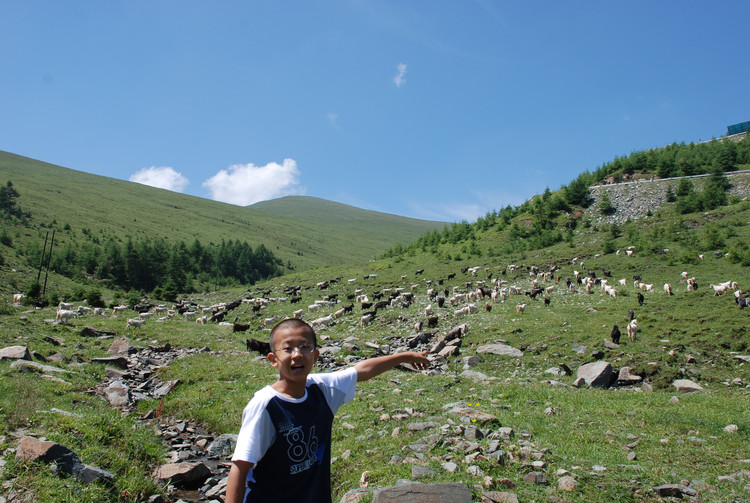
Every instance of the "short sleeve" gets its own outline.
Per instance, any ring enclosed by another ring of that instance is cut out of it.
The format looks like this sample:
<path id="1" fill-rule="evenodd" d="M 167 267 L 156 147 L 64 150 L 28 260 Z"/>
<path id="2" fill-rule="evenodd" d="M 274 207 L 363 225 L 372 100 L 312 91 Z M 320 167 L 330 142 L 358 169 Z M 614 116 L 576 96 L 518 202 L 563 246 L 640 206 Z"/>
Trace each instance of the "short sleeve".
<path id="1" fill-rule="evenodd" d="M 269 400 L 273 397 L 273 392 L 269 386 L 258 391 L 253 397 L 243 411 L 241 427 L 232 460 L 246 461 L 255 464 L 261 459 L 275 439 L 275 428 L 266 409 Z"/>
<path id="2" fill-rule="evenodd" d="M 335 414 L 343 404 L 350 402 L 354 399 L 355 395 L 357 379 L 357 370 L 353 367 L 349 367 L 343 370 L 327 373 L 311 374 L 308 378 L 308 382 L 314 382 L 318 384 L 326 399 L 331 411 Z"/>

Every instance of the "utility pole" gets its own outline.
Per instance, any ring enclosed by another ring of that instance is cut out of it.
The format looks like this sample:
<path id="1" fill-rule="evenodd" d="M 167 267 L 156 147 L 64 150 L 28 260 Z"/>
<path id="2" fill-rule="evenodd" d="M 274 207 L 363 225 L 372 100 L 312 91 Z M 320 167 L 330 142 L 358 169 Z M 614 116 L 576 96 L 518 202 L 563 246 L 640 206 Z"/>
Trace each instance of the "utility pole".
<path id="1" fill-rule="evenodd" d="M 44 264 L 46 252 L 48 237 L 49 239 L 49 231 L 46 232 L 46 233 L 44 245 L 43 252 L 41 255 L 40 265 L 39 267 L 37 280 L 37 284 L 39 283 L 41 275 L 41 271 Z"/>
<path id="2" fill-rule="evenodd" d="M 47 262 L 47 266 L 46 270 L 43 290 L 42 295 L 42 297 L 44 297 L 46 293 L 46 288 L 48 275 L 51 261 L 52 249 L 54 244 L 55 230 L 53 229 L 52 237 L 51 239 L 48 259 Z"/>

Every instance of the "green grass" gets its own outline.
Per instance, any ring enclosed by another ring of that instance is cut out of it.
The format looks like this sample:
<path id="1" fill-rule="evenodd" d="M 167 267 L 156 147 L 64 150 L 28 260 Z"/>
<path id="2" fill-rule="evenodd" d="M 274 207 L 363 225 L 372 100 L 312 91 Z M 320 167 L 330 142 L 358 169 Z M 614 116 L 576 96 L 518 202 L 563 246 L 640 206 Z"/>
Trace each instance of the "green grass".
<path id="1" fill-rule="evenodd" d="M 479 459 L 475 464 L 494 480 L 510 479 L 515 491 L 521 501 L 659 501 L 651 489 L 659 484 L 689 482 L 704 503 L 747 499 L 746 481 L 722 482 L 719 477 L 747 469 L 750 456 L 750 367 L 733 356 L 749 354 L 748 310 L 739 310 L 730 296 L 714 296 L 708 285 L 732 279 L 748 289 L 748 265 L 724 255 L 750 241 L 750 204 L 746 200 L 712 212 L 680 216 L 667 207 L 646 220 L 621 225 L 621 236 L 613 238 L 608 226 L 578 227 L 572 240 L 539 250 L 498 257 L 508 235 L 493 229 L 475 236 L 481 255 L 470 255 L 471 244 L 441 245 L 438 250 L 413 251 L 398 257 L 306 269 L 246 288 L 198 294 L 193 299 L 204 305 L 256 296 L 270 289 L 270 297 L 282 297 L 284 286 L 302 285 L 300 304 L 272 303 L 257 316 L 244 303 L 228 316 L 252 325 L 250 332 L 233 334 L 228 327 L 176 319 L 168 323 L 147 323 L 141 331 L 125 331 L 125 317 L 82 317 L 69 327 L 51 325 L 55 310 L 10 306 L 10 295 L 29 282 L 36 271 L 13 269 L 14 248 L 0 247 L 6 264 L 1 269 L 4 295 L 0 301 L 0 346 L 23 344 L 45 356 L 59 352 L 70 360 L 65 385 L 11 370 L 9 362 L 0 362 L 0 449 L 14 448 L 19 432 L 30 432 L 66 444 L 86 462 L 116 474 L 115 491 L 101 484 L 83 486 L 70 479 L 52 476 L 45 467 L 21 465 L 10 455 L 0 477 L 19 492 L 32 491 L 40 501 L 139 501 L 158 490 L 148 476 L 165 453 L 158 436 L 136 419 L 157 404 L 146 400 L 130 416 L 115 412 L 92 392 L 104 376 L 104 367 L 89 361 L 105 354 L 112 341 L 80 337 L 84 324 L 113 331 L 139 345 L 170 343 L 174 346 L 211 349 L 176 361 L 159 372 L 163 380 L 180 379 L 180 384 L 161 404 L 166 415 L 196 421 L 215 433 L 237 433 L 242 410 L 253 393 L 276 378 L 269 363 L 245 351 L 245 337 L 267 339 L 270 325 L 328 294 L 338 294 L 342 301 L 360 287 L 368 294 L 385 288 L 415 288 L 416 303 L 407 309 L 388 308 L 365 330 L 359 326 L 359 309 L 319 332 L 322 341 L 355 338 L 355 356 L 368 357 L 376 353 L 365 343 L 388 344 L 395 338 L 409 338 L 427 303 L 427 279 L 440 291 L 493 275 L 528 291 L 532 281 L 526 267 L 557 265 L 556 277 L 573 276 L 573 271 L 610 269 L 619 295 L 614 300 L 597 289 L 590 294 L 568 291 L 556 281 L 550 305 L 516 296 L 485 311 L 483 300 L 475 314 L 454 321 L 452 307 L 440 310 L 440 335 L 461 321 L 470 325 L 461 348 L 462 356 L 474 355 L 481 344 L 503 341 L 524 351 L 524 357 L 513 358 L 484 354 L 475 369 L 490 378 L 479 382 L 459 375 L 463 368 L 461 359 L 452 359 L 443 373 L 427 376 L 394 370 L 358 386 L 357 399 L 341 408 L 335 422 L 333 482 L 334 501 L 359 484 L 362 474 L 369 471 L 370 486 L 386 486 L 411 476 L 411 463 L 422 463 L 436 472 L 426 482 L 464 482 L 478 497 L 483 480 L 466 472 L 465 450 L 448 441 L 469 425 L 443 407 L 459 401 L 496 418 L 478 427 L 490 434 L 500 426 L 513 428 L 515 436 L 500 446 L 510 455 L 505 464 Z M 593 360 L 592 353 L 600 350 L 616 370 L 626 365 L 647 378 L 655 391 L 574 389 L 575 376 L 554 377 L 544 371 L 564 363 L 573 370 Z M 533 468 L 520 460 L 526 441 L 542 452 L 549 486 L 534 486 L 521 480 Z M 450 432 L 421 457 L 408 446 L 442 430 L 409 431 L 409 423 L 433 420 Z M 624 330 L 628 309 L 634 309 L 641 330 L 633 343 L 623 334 L 619 349 L 604 346 L 614 323 Z M 631 277 L 639 274 L 656 288 L 639 307 Z M 697 381 L 705 391 L 679 397 L 672 384 L 677 377 Z M 570 472 L 582 485 L 569 494 L 557 489 L 558 469 Z M 698 279 L 700 290 L 690 293 L 680 281 L 683 270 Z M 636 246 L 635 257 L 602 252 L 608 243 L 619 249 Z M 55 276 L 55 289 L 71 292 L 77 284 Z M 55 407 L 84 416 L 77 420 L 46 412 Z M 462 267 L 483 266 L 477 278 L 460 273 Z M 449 474 L 440 464 L 451 458 L 460 468 Z M 314 287 L 319 281 L 337 279 L 326 292 Z M 676 295 L 669 297 L 661 291 L 665 281 L 672 284 Z M 141 232 L 141 214 L 137 226 L 119 222 L 133 232 Z M 516 302 L 529 304 L 522 316 L 515 312 Z M 81 222 L 94 229 L 94 219 L 80 214 Z M 325 308 L 314 317 L 331 314 L 338 306 Z M 737 434 L 723 431 L 728 424 L 738 425 Z M 113 292 L 103 291 L 106 303 L 115 301 Z M 654 254 L 651 248 L 669 248 L 669 254 Z M 524 266 L 516 272 L 506 272 L 510 263 Z M 409 462 L 391 464 L 394 455 Z M 577 256 L 585 265 L 570 263 Z"/>

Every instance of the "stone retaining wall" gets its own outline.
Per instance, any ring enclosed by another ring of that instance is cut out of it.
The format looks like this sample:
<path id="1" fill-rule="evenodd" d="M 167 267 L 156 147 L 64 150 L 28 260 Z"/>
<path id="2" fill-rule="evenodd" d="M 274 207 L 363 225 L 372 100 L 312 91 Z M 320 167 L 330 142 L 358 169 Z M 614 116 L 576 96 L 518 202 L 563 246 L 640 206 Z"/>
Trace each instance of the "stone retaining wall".
<path id="1" fill-rule="evenodd" d="M 677 190 L 680 179 L 674 178 L 665 180 L 652 180 L 606 185 L 595 186 L 590 188 L 590 197 L 593 202 L 587 210 L 587 215 L 594 224 L 613 223 L 621 224 L 629 220 L 637 220 L 657 211 L 666 201 L 668 189 L 671 185 L 673 191 Z M 727 173 L 726 175 L 730 183 L 729 194 L 744 197 L 750 196 L 750 172 Z M 604 215 L 599 211 L 601 198 L 604 192 L 606 192 L 615 210 L 611 215 Z M 697 192 L 702 190 L 709 177 L 690 177 Z"/>

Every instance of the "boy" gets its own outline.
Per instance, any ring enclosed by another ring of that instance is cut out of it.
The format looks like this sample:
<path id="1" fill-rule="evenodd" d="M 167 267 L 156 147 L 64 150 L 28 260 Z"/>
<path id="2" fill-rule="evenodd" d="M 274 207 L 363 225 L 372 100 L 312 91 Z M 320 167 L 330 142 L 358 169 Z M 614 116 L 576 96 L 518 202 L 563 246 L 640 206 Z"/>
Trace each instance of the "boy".
<path id="1" fill-rule="evenodd" d="M 315 332 L 308 324 L 298 318 L 283 320 L 271 331 L 269 361 L 279 372 L 278 380 L 255 394 L 243 412 L 242 424 L 230 471 L 226 493 L 226 503 L 255 502 L 330 502 L 330 447 L 333 416 L 340 406 L 354 399 L 356 382 L 368 380 L 401 363 L 410 363 L 418 369 L 425 369 L 430 365 L 424 353 L 408 352 L 362 360 L 353 367 L 330 373 L 310 374 L 319 356 Z"/>

